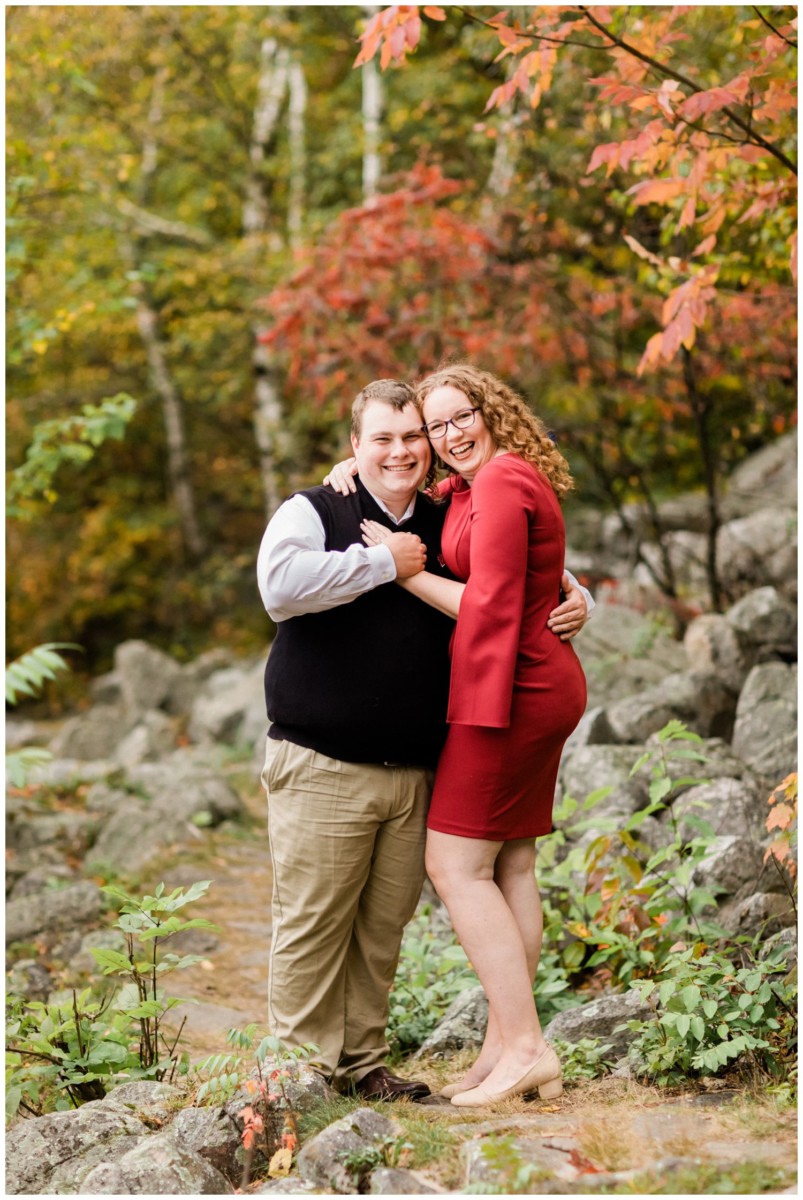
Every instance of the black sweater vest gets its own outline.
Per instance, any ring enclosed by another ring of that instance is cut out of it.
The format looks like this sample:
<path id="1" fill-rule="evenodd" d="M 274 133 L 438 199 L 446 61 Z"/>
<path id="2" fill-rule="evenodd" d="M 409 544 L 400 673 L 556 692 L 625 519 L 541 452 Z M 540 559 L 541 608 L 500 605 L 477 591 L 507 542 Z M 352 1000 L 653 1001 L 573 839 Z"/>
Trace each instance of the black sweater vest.
<path id="1" fill-rule="evenodd" d="M 383 762 L 434 767 L 445 739 L 449 676 L 448 646 L 454 622 L 391 582 L 324 612 L 297 616 L 280 622 L 265 671 L 265 689 L 271 739 L 287 740 L 337 759 L 358 762 Z M 448 570 L 439 563 L 441 533 L 447 504 L 435 504 L 419 493 L 412 517 L 396 528 L 358 480 L 358 492 L 345 498 L 321 486 L 300 493 L 314 506 L 324 525 L 327 551 L 343 551 L 355 543 L 362 544 L 360 521 L 368 517 L 394 529 L 418 534 L 427 547 L 427 570 L 450 578 Z"/>

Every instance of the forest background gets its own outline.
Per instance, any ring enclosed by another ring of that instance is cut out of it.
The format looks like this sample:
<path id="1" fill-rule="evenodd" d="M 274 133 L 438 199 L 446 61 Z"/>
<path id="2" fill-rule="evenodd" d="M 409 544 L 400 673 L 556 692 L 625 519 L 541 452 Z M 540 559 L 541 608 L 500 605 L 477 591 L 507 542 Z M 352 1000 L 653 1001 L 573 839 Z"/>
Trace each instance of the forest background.
<path id="1" fill-rule="evenodd" d="M 104 670 L 118 642 L 143 636 L 184 660 L 216 644 L 246 653 L 263 647 L 271 631 L 255 589 L 254 561 L 266 520 L 284 496 L 319 479 L 347 445 L 348 411 L 355 392 L 370 378 L 420 376 L 445 358 L 466 357 L 513 382 L 555 432 L 578 480 L 575 505 L 620 509 L 633 499 L 650 507 L 678 491 L 699 488 L 707 495 L 713 549 L 722 481 L 731 465 L 795 424 L 796 9 L 791 6 L 546 6 L 499 11 L 489 7 L 169 6 L 7 7 L 7 444 L 10 485 L 7 532 L 9 657 L 47 640 L 80 643 L 87 671 Z M 711 607 L 724 604 L 711 562 Z"/>

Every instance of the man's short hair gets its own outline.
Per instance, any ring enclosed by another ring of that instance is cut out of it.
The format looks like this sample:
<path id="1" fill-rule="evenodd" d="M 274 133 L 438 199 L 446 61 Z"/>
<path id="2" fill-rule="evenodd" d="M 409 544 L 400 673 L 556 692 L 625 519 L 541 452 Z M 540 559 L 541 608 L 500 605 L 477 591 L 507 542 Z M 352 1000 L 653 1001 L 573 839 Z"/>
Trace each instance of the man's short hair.
<path id="1" fill-rule="evenodd" d="M 397 411 L 401 411 L 409 405 L 414 403 L 415 395 L 414 389 L 406 383 L 390 379 L 380 379 L 370 383 L 360 391 L 353 403 L 352 409 L 351 432 L 355 440 L 359 441 L 361 435 L 362 419 L 366 405 L 372 401 L 380 401 Z"/>

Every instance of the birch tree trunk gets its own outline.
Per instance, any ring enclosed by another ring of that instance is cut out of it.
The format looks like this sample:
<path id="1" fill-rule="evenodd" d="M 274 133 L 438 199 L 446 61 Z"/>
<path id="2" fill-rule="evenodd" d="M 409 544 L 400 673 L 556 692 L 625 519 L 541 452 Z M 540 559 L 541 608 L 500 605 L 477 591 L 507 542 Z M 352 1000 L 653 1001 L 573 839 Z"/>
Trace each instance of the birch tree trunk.
<path id="1" fill-rule="evenodd" d="M 168 484 L 179 518 L 183 541 L 186 549 L 194 558 L 200 558 L 207 548 L 201 531 L 189 469 L 183 403 L 170 373 L 163 339 L 160 332 L 158 313 L 152 302 L 148 288 L 141 275 L 135 287 L 137 302 L 137 325 L 145 347 L 151 384 L 161 400 L 166 437 Z M 139 200 L 140 208 L 147 210 L 158 161 L 158 129 L 162 116 L 166 71 L 156 73 L 143 146 Z M 148 233 L 142 230 L 137 236 L 128 236 L 126 250 L 134 270 L 138 272 L 142 266 L 144 245 Z"/>
<path id="2" fill-rule="evenodd" d="M 365 204 L 370 204 L 377 192 L 382 169 L 380 152 L 381 121 L 384 102 L 383 83 L 375 57 L 361 67 L 362 89 L 363 163 L 363 200 Z M 368 19 L 380 10 L 378 5 L 363 5 L 363 11 Z"/>
<path id="3" fill-rule="evenodd" d="M 300 246 L 303 227 L 306 165 L 305 126 L 307 88 L 302 63 L 294 58 L 289 68 L 289 102 L 288 121 L 290 173 L 287 223 L 289 244 L 295 250 Z"/>
<path id="4" fill-rule="evenodd" d="M 260 68 L 249 155 L 250 167 L 243 210 L 243 232 L 248 256 L 257 262 L 264 245 L 269 217 L 269 203 L 266 180 L 263 173 L 269 142 L 278 123 L 288 85 L 290 62 L 288 51 L 270 37 L 261 44 Z M 268 521 L 281 503 L 278 469 L 286 447 L 285 417 L 281 397 L 279 373 L 268 349 L 260 339 L 266 330 L 264 325 L 255 320 L 252 329 L 253 343 L 254 403 L 253 422 L 263 490 L 265 516 Z"/>

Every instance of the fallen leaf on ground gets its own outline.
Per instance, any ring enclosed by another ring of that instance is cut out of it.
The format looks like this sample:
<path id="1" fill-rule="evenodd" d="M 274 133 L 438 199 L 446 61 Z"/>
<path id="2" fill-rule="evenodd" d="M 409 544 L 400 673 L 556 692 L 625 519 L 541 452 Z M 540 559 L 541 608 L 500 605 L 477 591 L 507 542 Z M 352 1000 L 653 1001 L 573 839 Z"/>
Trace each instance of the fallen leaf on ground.
<path id="1" fill-rule="evenodd" d="M 288 1148 L 280 1148 L 275 1152 L 270 1161 L 268 1173 L 271 1178 L 283 1177 L 288 1175 L 291 1169 L 292 1163 L 292 1151 Z"/>

